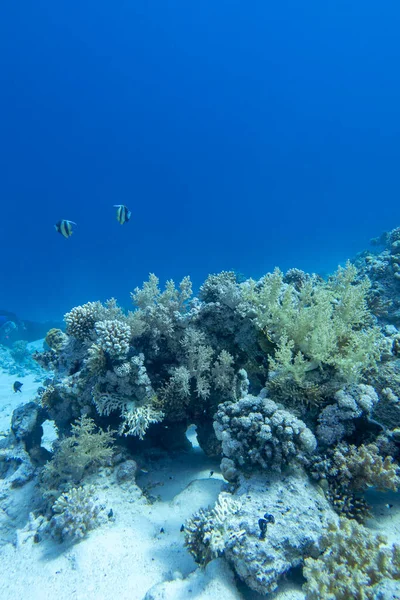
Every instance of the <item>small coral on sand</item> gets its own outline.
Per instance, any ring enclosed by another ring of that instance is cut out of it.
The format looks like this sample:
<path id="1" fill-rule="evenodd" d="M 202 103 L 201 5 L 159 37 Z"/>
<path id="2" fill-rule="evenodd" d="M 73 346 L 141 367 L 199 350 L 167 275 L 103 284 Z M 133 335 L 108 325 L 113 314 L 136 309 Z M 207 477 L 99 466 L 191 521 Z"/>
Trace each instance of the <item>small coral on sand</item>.
<path id="1" fill-rule="evenodd" d="M 49 528 L 53 537 L 62 541 L 68 539 L 73 541 L 77 541 L 87 535 L 88 531 L 95 528 L 103 522 L 104 518 L 104 507 L 98 504 L 94 486 L 71 488 L 69 492 L 61 494 L 52 507 L 53 515 L 49 522 Z"/>

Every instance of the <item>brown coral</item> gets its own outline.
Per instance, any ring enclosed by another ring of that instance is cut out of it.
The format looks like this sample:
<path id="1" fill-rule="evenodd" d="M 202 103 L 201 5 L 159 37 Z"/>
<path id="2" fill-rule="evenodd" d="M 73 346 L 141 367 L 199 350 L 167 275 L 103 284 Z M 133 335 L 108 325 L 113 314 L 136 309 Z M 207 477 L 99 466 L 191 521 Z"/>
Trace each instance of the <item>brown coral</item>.
<path id="1" fill-rule="evenodd" d="M 65 346 L 68 340 L 68 338 L 64 332 L 57 328 L 51 328 L 48 332 L 45 338 L 45 341 L 48 346 L 57 353 L 61 351 Z"/>
<path id="2" fill-rule="evenodd" d="M 104 350 L 97 344 L 93 344 L 88 350 L 88 357 L 86 360 L 86 366 L 91 374 L 99 374 L 106 370 L 107 361 Z"/>
<path id="3" fill-rule="evenodd" d="M 375 487 L 380 490 L 388 490 L 397 491 L 400 484 L 398 473 L 399 468 L 390 455 L 383 458 L 380 456 L 378 446 L 374 444 L 362 445 L 358 447 L 352 445 L 340 444 L 336 449 L 333 455 L 331 474 L 336 477 L 341 484 L 355 491 L 363 491 L 370 487 Z"/>
<path id="4" fill-rule="evenodd" d="M 336 513 L 343 517 L 347 517 L 349 519 L 354 519 L 359 523 L 363 524 L 367 518 L 371 517 L 370 507 L 363 497 L 359 497 L 345 488 L 345 487 L 332 483 L 327 490 L 326 495 Z"/>
<path id="5" fill-rule="evenodd" d="M 342 518 L 338 525 L 331 523 L 321 542 L 326 549 L 318 559 L 306 558 L 303 573 L 307 581 L 304 587 L 307 600 L 370 600 L 377 598 L 375 586 L 385 578 L 392 579 L 400 579 L 400 545 L 388 546 L 386 539 L 382 536 L 374 536 L 364 527 L 353 520 Z"/>

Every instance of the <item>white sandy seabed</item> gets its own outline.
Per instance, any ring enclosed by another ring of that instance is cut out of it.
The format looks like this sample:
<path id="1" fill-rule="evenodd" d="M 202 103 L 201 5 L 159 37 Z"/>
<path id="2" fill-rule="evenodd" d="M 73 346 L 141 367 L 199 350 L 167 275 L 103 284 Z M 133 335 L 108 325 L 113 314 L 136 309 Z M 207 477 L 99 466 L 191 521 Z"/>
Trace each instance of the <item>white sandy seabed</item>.
<path id="1" fill-rule="evenodd" d="M 214 504 L 224 484 L 217 462 L 207 458 L 196 444 L 195 433 L 191 433 L 193 451 L 175 457 L 163 456 L 149 465 L 143 465 L 149 473 L 138 470 L 137 482 L 121 487 L 107 469 L 102 470 L 94 482 L 98 491 L 99 500 L 112 510 L 113 518 L 78 543 L 71 545 L 46 539 L 34 544 L 34 529 L 29 529 L 29 519 L 25 518 L 25 526 L 15 532 L 14 542 L 0 548 L 0 600 L 189 600 L 260 600 L 264 598 L 236 581 L 232 572 L 223 559 L 214 560 L 204 570 L 198 567 L 184 545 L 184 535 L 180 530 L 182 524 L 196 511 Z M 32 375 L 18 379 L 24 384 L 22 394 L 13 393 L 12 386 L 15 376 L 0 373 L 0 433 L 9 430 L 12 411 L 21 403 L 32 400 L 39 384 Z M 371 527 L 384 533 L 393 541 L 400 541 L 400 504 L 398 495 L 392 494 L 390 501 L 394 505 L 390 510 L 384 505 L 389 502 L 387 495 L 375 501 L 374 512 L 378 519 L 372 519 Z M 267 597 L 272 600 L 305 600 L 300 586 L 283 582 L 278 592 Z M 26 515 L 29 515 L 29 504 L 32 488 L 30 482 L 21 489 L 26 489 Z M 140 490 L 146 489 L 158 499 L 151 505 Z M 51 430 L 45 430 L 45 437 L 51 438 Z"/>

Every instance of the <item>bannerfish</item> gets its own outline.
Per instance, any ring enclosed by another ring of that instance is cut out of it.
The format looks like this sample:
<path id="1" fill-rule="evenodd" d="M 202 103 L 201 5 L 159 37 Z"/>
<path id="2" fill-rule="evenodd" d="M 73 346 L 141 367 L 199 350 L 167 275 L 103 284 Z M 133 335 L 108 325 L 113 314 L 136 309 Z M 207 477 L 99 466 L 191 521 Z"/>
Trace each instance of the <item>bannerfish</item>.
<path id="1" fill-rule="evenodd" d="M 57 222 L 55 226 L 56 231 L 58 232 L 66 238 L 69 238 L 72 234 L 73 233 L 72 229 L 72 225 L 76 225 L 76 223 L 68 220 L 62 220 L 58 222 Z"/>
<path id="2" fill-rule="evenodd" d="M 117 219 L 120 224 L 124 224 L 125 222 L 129 221 L 130 218 L 132 213 L 131 212 L 125 205 L 114 205 L 115 208 L 117 208 Z"/>
<path id="3" fill-rule="evenodd" d="M 14 392 L 18 392 L 22 393 L 22 391 L 21 389 L 23 385 L 24 384 L 18 381 L 15 381 L 13 385 L 13 388 Z"/>

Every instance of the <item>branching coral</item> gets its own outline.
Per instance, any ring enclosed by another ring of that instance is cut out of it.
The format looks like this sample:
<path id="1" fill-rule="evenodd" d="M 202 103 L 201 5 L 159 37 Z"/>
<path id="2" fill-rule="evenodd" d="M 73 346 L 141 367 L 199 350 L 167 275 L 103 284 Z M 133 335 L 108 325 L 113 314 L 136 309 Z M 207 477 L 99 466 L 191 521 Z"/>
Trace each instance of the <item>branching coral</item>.
<path id="1" fill-rule="evenodd" d="M 223 271 L 217 274 L 210 274 L 200 288 L 199 296 L 202 301 L 210 303 L 219 302 L 226 306 L 233 309 L 242 301 L 240 287 L 237 282 L 237 278 L 235 273 L 231 271 L 229 272 Z"/>
<path id="2" fill-rule="evenodd" d="M 355 491 L 362 491 L 371 487 L 375 487 L 380 490 L 389 490 L 396 491 L 400 487 L 399 468 L 390 455 L 384 458 L 380 456 L 378 447 L 374 444 L 362 445 L 358 447 L 351 445 L 341 444 L 335 450 L 333 454 L 331 472 L 332 476 L 343 485 Z"/>
<path id="3" fill-rule="evenodd" d="M 52 536 L 61 541 L 68 539 L 76 542 L 86 536 L 89 530 L 93 529 L 101 524 L 105 519 L 104 511 L 105 507 L 98 504 L 94 486 L 87 486 L 70 489 L 67 493 L 62 493 L 52 506 L 52 508 L 54 514 L 50 520 L 49 526 Z"/>
<path id="4" fill-rule="evenodd" d="M 234 362 L 234 358 L 226 350 L 222 350 L 215 361 L 211 371 L 214 384 L 217 389 L 223 390 L 232 391 L 235 380 L 235 372 L 233 366 Z"/>
<path id="5" fill-rule="evenodd" d="M 270 359 L 270 369 L 275 380 L 285 382 L 288 378 L 300 383 L 304 381 L 308 372 L 318 367 L 331 366 L 346 382 L 356 382 L 365 371 L 375 367 L 381 355 L 382 336 L 378 328 L 372 324 L 372 318 L 367 305 L 367 295 L 370 285 L 368 278 L 357 282 L 357 269 L 348 262 L 345 268 L 340 268 L 328 282 L 310 278 L 297 290 L 294 285 L 285 284 L 282 272 L 278 269 L 266 276 L 258 284 L 250 279 L 244 287 L 244 297 L 255 308 L 257 325 L 277 347 L 275 356 Z"/>
<path id="6" fill-rule="evenodd" d="M 84 340 L 88 338 L 92 335 L 96 321 L 98 320 L 100 311 L 102 307 L 99 302 L 89 302 L 83 305 L 75 307 L 69 312 L 65 314 L 64 318 L 67 324 L 66 333 L 69 335 L 74 337 L 79 340 Z"/>
<path id="7" fill-rule="evenodd" d="M 201 509 L 188 520 L 185 525 L 185 542 L 190 552 L 198 563 L 204 566 L 211 560 L 222 555 L 227 547 L 232 547 L 241 536 L 245 534 L 245 531 L 236 532 L 230 528 L 229 519 L 231 516 L 239 512 L 241 506 L 239 501 L 233 499 L 231 495 L 226 493 L 221 493 L 214 508 L 205 510 Z"/>
<path id="8" fill-rule="evenodd" d="M 164 416 L 163 412 L 155 409 L 149 405 L 130 409 L 127 407 L 122 413 L 122 423 L 119 429 L 119 434 L 124 436 L 131 435 L 137 436 L 139 439 L 143 439 L 146 432 L 150 425 L 156 423 L 161 422 Z"/>
<path id="9" fill-rule="evenodd" d="M 322 544 L 326 549 L 319 559 L 306 558 L 303 573 L 307 581 L 304 587 L 307 600 L 373 600 L 377 598 L 376 587 L 384 578 L 395 579 L 400 579 L 400 545 L 388 546 L 383 536 L 374 536 L 364 527 L 353 520 L 349 520 L 342 518 L 338 526 L 332 523 L 323 537 Z"/>
<path id="10" fill-rule="evenodd" d="M 211 361 L 213 354 L 213 350 L 210 346 L 205 344 L 205 334 L 193 328 L 188 328 L 181 342 L 182 347 L 185 353 L 186 365 L 191 377 L 195 380 L 196 390 L 197 395 L 201 398 L 208 398 L 210 391 L 210 378 L 209 374 L 211 366 Z"/>
<path id="11" fill-rule="evenodd" d="M 92 399 L 100 416 L 108 416 L 113 412 L 119 412 L 122 419 L 118 432 L 119 435 L 137 435 L 141 440 L 150 424 L 161 421 L 164 415 L 155 404 L 156 396 L 153 390 L 144 362 L 144 354 L 138 354 L 127 361 L 115 364 L 112 371 L 108 370 L 105 375 L 98 375 L 96 384 L 92 390 Z"/>
<path id="12" fill-rule="evenodd" d="M 131 295 L 132 301 L 138 308 L 138 317 L 142 322 L 146 323 L 146 330 L 149 331 L 154 339 L 161 335 L 171 335 L 173 332 L 177 323 L 182 315 L 184 315 L 188 308 L 188 302 L 192 295 L 192 285 L 189 277 L 185 277 L 179 285 L 179 291 L 172 280 L 167 281 L 165 289 L 162 293 L 159 286 L 159 280 L 154 274 L 150 274 L 148 281 L 144 283 L 141 289 L 137 287 Z"/>
<path id="13" fill-rule="evenodd" d="M 171 375 L 167 383 L 160 389 L 159 394 L 160 400 L 168 413 L 170 418 L 181 419 L 185 418 L 187 407 L 190 401 L 190 396 L 191 388 L 190 384 L 191 376 L 189 371 L 183 364 L 182 366 L 171 368 Z"/>
<path id="14" fill-rule="evenodd" d="M 112 444 L 113 440 L 113 433 L 109 431 L 106 432 L 100 429 L 96 431 L 96 426 L 93 420 L 84 416 L 71 425 L 71 436 L 65 438 L 59 442 L 54 454 L 53 459 L 46 464 L 43 468 L 41 476 L 41 480 L 44 487 L 50 488 L 58 487 L 65 482 L 80 482 L 83 477 L 86 470 L 92 466 L 99 466 L 106 463 L 111 459 L 113 452 Z"/>
<path id="15" fill-rule="evenodd" d="M 95 329 L 98 339 L 97 343 L 104 352 L 111 358 L 117 360 L 125 358 L 129 351 L 129 347 L 131 336 L 131 330 L 129 325 L 118 320 L 107 320 L 96 322 Z"/>

